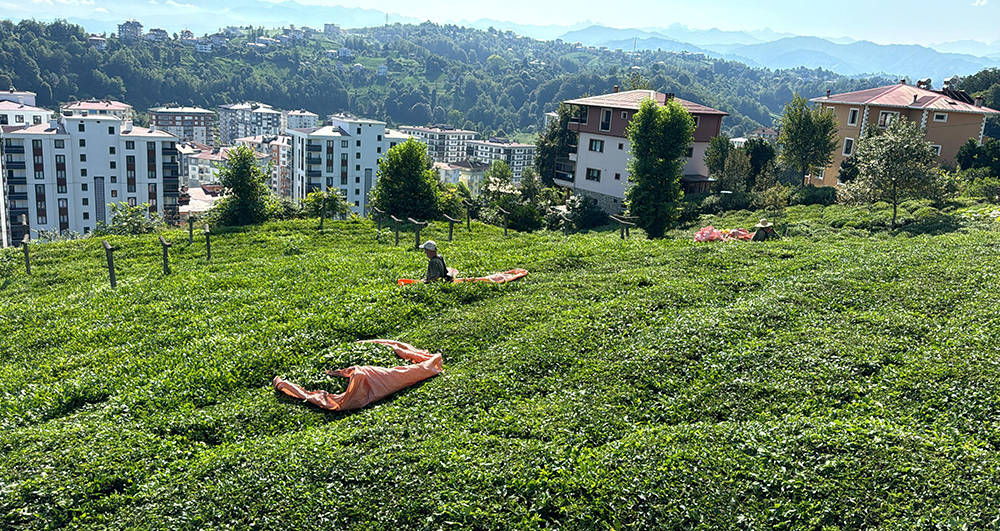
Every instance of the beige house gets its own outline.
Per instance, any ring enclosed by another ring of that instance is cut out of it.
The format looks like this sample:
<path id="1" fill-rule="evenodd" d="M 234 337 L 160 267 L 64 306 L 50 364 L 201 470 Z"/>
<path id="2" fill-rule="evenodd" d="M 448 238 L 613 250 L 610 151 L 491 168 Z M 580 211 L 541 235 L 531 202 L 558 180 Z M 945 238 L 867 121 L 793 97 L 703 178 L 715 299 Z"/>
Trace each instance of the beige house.
<path id="1" fill-rule="evenodd" d="M 806 183 L 818 186 L 837 186 L 841 162 L 853 155 L 856 143 L 870 127 L 886 128 L 893 120 L 904 118 L 915 123 L 925 131 L 925 137 L 934 147 L 938 155 L 937 164 L 954 166 L 958 149 L 971 138 L 981 143 L 987 118 L 1000 112 L 984 106 L 982 98 L 971 98 L 965 92 L 946 89 L 939 91 L 930 90 L 929 85 L 913 86 L 903 82 L 895 85 L 815 98 L 810 101 L 834 112 L 838 123 L 838 144 L 831 164 L 824 169 L 821 174 L 808 177 Z"/>

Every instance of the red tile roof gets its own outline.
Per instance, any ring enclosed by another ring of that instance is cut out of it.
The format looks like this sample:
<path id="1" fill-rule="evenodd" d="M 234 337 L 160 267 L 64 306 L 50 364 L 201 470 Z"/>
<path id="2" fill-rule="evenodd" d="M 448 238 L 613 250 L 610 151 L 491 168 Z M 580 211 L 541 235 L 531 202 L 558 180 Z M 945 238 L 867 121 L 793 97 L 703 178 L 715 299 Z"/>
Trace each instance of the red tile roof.
<path id="1" fill-rule="evenodd" d="M 653 99 L 662 106 L 666 103 L 668 95 L 652 90 L 634 90 L 565 101 L 564 103 L 576 105 L 582 105 L 623 109 L 638 110 L 641 101 L 647 99 Z M 680 103 L 691 114 L 728 116 L 729 113 L 699 104 L 678 98 L 672 98 Z"/>
<path id="2" fill-rule="evenodd" d="M 65 110 L 104 110 L 123 111 L 132 109 L 132 106 L 121 102 L 107 100 L 103 101 L 91 100 L 81 101 L 71 102 L 63 105 L 61 108 Z"/>
<path id="3" fill-rule="evenodd" d="M 987 107 L 978 107 L 933 91 L 906 84 L 898 84 L 882 87 L 809 99 L 813 102 L 823 104 L 828 103 L 866 105 L 873 105 L 889 107 L 983 114 L 998 114 L 1000 111 Z"/>

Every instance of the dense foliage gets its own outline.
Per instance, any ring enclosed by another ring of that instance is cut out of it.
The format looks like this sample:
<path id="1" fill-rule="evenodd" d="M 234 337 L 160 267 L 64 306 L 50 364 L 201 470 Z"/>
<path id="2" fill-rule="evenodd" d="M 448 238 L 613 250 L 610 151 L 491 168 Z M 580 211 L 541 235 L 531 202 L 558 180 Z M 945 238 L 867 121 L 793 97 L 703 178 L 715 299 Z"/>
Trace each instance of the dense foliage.
<path id="1" fill-rule="evenodd" d="M 846 223 L 889 223 L 884 204 L 875 208 L 791 207 L 777 225 L 786 237 L 775 243 L 696 244 L 683 240 L 618 239 L 617 232 L 576 235 L 543 232 L 503 238 L 500 230 L 476 224 L 447 245 L 448 263 L 471 275 L 525 266 L 531 275 L 515 284 L 397 287 L 394 280 L 424 271 L 424 255 L 387 244 L 369 221 L 341 221 L 319 234 L 314 221 L 287 222 L 216 234 L 210 264 L 183 231 L 169 231 L 173 275 L 159 274 L 160 247 L 151 236 L 110 238 L 119 255 L 118 290 L 108 289 L 102 251 L 93 239 L 34 246 L 33 277 L 18 269 L 0 295 L 0 528 L 9 529 L 327 528 L 332 529 L 930 529 L 988 529 L 996 523 L 1000 501 L 1000 399 L 995 306 L 1000 280 L 994 257 L 1000 238 L 989 215 L 971 213 L 988 232 L 956 224 L 939 236 L 895 237 L 866 237 Z M 323 377 L 322 370 L 357 364 L 395 365 L 388 351 L 357 348 L 351 342 L 372 337 L 398 338 L 445 355 L 444 374 L 355 413 L 326 413 L 274 394 L 268 382 L 275 375 L 334 392 L 344 383 Z M 714 222 L 721 227 L 755 223 L 760 213 L 744 212 Z M 444 242 L 448 225 L 436 223 L 422 235 Z M 925 206 L 903 204 L 900 216 L 912 220 Z"/>
<path id="2" fill-rule="evenodd" d="M 438 176 L 431 167 L 432 163 L 428 155 L 426 146 L 411 138 L 389 149 L 379 163 L 378 176 L 375 186 L 371 190 L 371 206 L 401 219 L 410 217 L 420 220 L 436 219 L 442 213 L 438 201 Z"/>
<path id="3" fill-rule="evenodd" d="M 486 31 L 428 23 L 351 30 L 333 41 L 320 37 L 290 46 L 258 50 L 244 45 L 247 37 L 237 38 L 210 53 L 199 53 L 175 40 L 126 44 L 111 36 L 104 52 L 89 46 L 84 28 L 61 21 L 50 24 L 25 19 L 17 24 L 0 20 L 0 89 L 12 84 L 19 89 L 37 92 L 39 105 L 52 107 L 72 99 L 112 98 L 128 102 L 140 111 L 171 102 L 209 107 L 246 100 L 262 101 L 284 109 L 306 108 L 321 115 L 342 111 L 399 124 L 448 123 L 485 133 L 540 132 L 544 112 L 555 110 L 563 100 L 610 92 L 612 85 L 626 86 L 631 66 L 640 66 L 649 87 L 729 112 L 724 125 L 730 136 L 740 136 L 762 125 L 770 125 L 794 92 L 817 97 L 829 89 L 839 93 L 888 84 L 888 79 L 849 79 L 821 69 L 767 70 L 698 55 L 649 50 L 637 57 L 617 51 L 586 48 L 560 41 L 539 41 L 499 30 Z M 326 51 L 349 47 L 354 55 L 342 63 Z M 377 76 L 378 65 L 386 65 L 388 76 Z M 255 28 L 249 37 L 274 33 Z"/>
<path id="4" fill-rule="evenodd" d="M 226 191 L 224 197 L 215 204 L 209 214 L 214 223 L 229 226 L 236 226 L 259 223 L 268 219 L 277 208 L 278 201 L 267 184 L 268 176 L 264 169 L 259 165 L 257 156 L 253 149 L 246 145 L 239 145 L 230 150 L 225 164 L 219 171 L 219 181 Z"/>
<path id="5" fill-rule="evenodd" d="M 837 144 L 837 121 L 833 112 L 826 109 L 820 105 L 810 106 L 807 99 L 796 93 L 793 100 L 786 105 L 779 123 L 781 129 L 778 140 L 781 161 L 800 172 L 804 176 L 815 168 L 822 168 L 829 164 L 833 157 L 833 151 Z"/>

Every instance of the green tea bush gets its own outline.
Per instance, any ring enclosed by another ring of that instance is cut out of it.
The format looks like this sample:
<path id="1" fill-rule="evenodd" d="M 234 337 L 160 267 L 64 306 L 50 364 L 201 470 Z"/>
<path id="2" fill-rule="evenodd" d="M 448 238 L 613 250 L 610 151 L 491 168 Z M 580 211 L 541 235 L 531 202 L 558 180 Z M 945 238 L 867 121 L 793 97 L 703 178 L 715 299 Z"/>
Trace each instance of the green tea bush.
<path id="1" fill-rule="evenodd" d="M 821 205 L 828 206 L 836 203 L 836 188 L 832 187 L 817 187 L 810 184 L 805 186 L 797 187 L 792 193 L 789 199 L 789 205 Z"/>

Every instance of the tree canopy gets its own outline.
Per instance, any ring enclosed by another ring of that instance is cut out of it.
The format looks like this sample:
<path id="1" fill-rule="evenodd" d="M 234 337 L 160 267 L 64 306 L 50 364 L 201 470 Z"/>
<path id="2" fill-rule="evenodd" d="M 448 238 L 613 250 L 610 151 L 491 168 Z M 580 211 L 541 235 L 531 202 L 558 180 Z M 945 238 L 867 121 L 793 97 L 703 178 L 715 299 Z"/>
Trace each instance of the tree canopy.
<path id="1" fill-rule="evenodd" d="M 785 106 L 780 122 L 780 130 L 778 143 L 781 147 L 780 157 L 782 162 L 800 172 L 804 176 L 815 168 L 822 168 L 829 164 L 833 157 L 833 152 L 837 144 L 837 121 L 832 111 L 826 111 L 820 106 L 810 107 L 804 97 L 795 94 L 792 101 Z"/>
<path id="2" fill-rule="evenodd" d="M 226 191 L 226 196 L 213 207 L 213 213 L 217 218 L 217 222 L 226 225 L 238 226 L 263 222 L 268 218 L 268 204 L 276 201 L 267 183 L 268 177 L 266 172 L 258 163 L 258 159 L 253 149 L 245 145 L 240 145 L 229 150 L 227 161 L 219 173 L 220 182 Z"/>
<path id="3" fill-rule="evenodd" d="M 434 171 L 425 145 L 411 138 L 389 149 L 379 164 L 377 181 L 371 192 L 371 205 L 399 218 L 412 217 L 419 220 L 433 219 L 438 217 L 439 211 L 437 195 L 438 187 L 438 177 Z"/>

